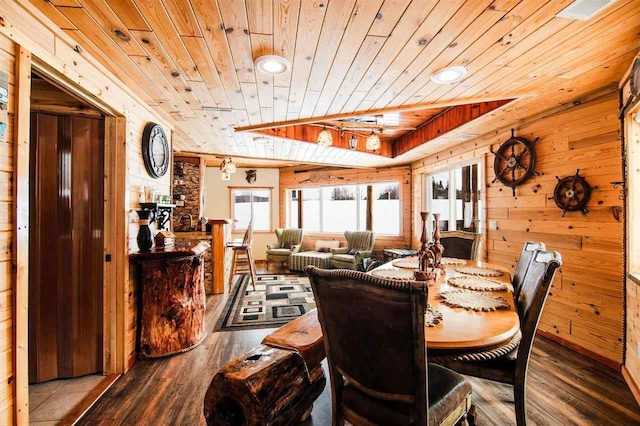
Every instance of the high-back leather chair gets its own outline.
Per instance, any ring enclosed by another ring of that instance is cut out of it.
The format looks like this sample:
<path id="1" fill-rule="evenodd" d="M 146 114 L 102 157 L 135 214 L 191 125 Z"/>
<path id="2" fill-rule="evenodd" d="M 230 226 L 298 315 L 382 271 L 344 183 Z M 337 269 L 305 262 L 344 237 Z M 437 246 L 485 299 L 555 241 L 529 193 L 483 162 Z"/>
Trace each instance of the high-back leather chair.
<path id="1" fill-rule="evenodd" d="M 526 382 L 529 359 L 539 321 L 556 271 L 562 264 L 561 256 L 558 252 L 550 251 L 536 250 L 522 282 L 519 298 L 516 302 L 516 306 L 519 317 L 522 336 L 520 343 L 516 349 L 507 354 L 497 358 L 486 361 L 471 362 L 449 361 L 441 364 L 463 374 L 513 385 L 514 389 L 515 410 L 517 426 L 526 426 Z"/>
<path id="2" fill-rule="evenodd" d="M 512 281 L 514 293 L 514 299 L 517 301 L 524 278 L 529 266 L 533 260 L 536 250 L 546 250 L 545 244 L 541 242 L 532 242 L 528 241 L 524 244 Z"/>
<path id="3" fill-rule="evenodd" d="M 473 260 L 478 260 L 480 247 L 483 234 L 464 231 L 446 231 L 441 233 L 441 237 L 440 241 L 444 248 L 444 256 L 462 259 Z"/>
<path id="4" fill-rule="evenodd" d="M 331 380 L 334 425 L 342 425 L 346 420 L 355 425 L 439 425 L 447 418 L 453 424 L 466 414 L 472 387 L 464 377 L 445 368 L 434 365 L 426 366 L 425 313 L 427 301 L 427 285 L 420 282 L 402 282 L 378 278 L 362 272 L 347 270 L 324 270 L 309 265 L 305 270 L 310 278 L 321 324 Z M 453 415 L 458 410 L 459 416 Z"/>

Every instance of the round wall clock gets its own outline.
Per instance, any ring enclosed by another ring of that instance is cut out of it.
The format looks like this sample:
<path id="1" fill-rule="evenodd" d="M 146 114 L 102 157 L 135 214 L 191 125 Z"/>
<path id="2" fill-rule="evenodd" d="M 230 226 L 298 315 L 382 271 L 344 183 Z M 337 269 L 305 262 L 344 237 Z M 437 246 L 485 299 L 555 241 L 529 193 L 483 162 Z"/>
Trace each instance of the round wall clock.
<path id="1" fill-rule="evenodd" d="M 170 160 L 170 153 L 168 140 L 164 131 L 161 126 L 155 123 L 149 123 L 144 127 L 142 142 L 142 151 L 144 164 L 149 175 L 155 178 L 159 178 L 165 175 L 168 169 Z"/>

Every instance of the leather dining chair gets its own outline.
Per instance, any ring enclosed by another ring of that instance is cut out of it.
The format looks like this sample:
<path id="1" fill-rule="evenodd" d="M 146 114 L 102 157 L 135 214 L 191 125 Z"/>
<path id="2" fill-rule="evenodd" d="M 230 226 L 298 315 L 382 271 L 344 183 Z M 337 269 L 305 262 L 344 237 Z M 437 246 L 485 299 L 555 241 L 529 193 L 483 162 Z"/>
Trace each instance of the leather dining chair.
<path id="1" fill-rule="evenodd" d="M 526 272 L 522 283 L 519 297 L 516 302 L 516 306 L 519 317 L 522 336 L 520 343 L 516 349 L 498 358 L 486 361 L 467 362 L 457 361 L 442 362 L 441 364 L 460 373 L 489 380 L 510 384 L 514 386 L 515 413 L 518 426 L 525 426 L 527 418 L 526 413 L 526 383 L 529 360 L 539 321 L 546 300 L 556 271 L 563 264 L 559 252 L 536 250 L 533 254 L 533 258 Z"/>
<path id="2" fill-rule="evenodd" d="M 514 300 L 518 300 L 519 293 L 527 270 L 533 259 L 536 250 L 546 250 L 545 244 L 541 242 L 535 242 L 527 241 L 524 245 L 520 256 L 517 265 L 512 281 L 514 296 Z"/>
<path id="3" fill-rule="evenodd" d="M 440 241 L 444 249 L 444 256 L 462 259 L 473 260 L 478 260 L 480 246 L 483 234 L 464 231 L 442 231 Z"/>
<path id="4" fill-rule="evenodd" d="M 426 364 L 425 315 L 427 299 L 427 285 L 420 282 L 405 282 L 383 279 L 362 272 L 349 270 L 326 270 L 308 265 L 306 272 L 311 280 L 324 340 L 331 381 L 333 425 L 343 425 L 345 420 L 354 425 L 453 425 L 465 417 L 470 406 L 471 384 L 461 375 L 438 365 Z"/>

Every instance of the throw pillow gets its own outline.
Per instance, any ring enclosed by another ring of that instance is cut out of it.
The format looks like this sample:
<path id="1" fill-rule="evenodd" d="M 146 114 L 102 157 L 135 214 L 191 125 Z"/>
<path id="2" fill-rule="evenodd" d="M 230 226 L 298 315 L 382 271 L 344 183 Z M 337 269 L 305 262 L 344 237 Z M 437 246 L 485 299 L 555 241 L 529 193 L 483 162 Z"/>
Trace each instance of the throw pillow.
<path id="1" fill-rule="evenodd" d="M 351 249 L 349 252 L 350 255 L 356 255 L 356 253 L 360 250 L 355 249 Z"/>
<path id="2" fill-rule="evenodd" d="M 291 249 L 292 247 L 292 246 L 291 242 L 283 242 L 281 246 L 281 248 L 286 249 Z"/>
<path id="3" fill-rule="evenodd" d="M 319 247 L 318 250 L 318 252 L 322 253 L 326 253 L 330 252 L 330 247 Z"/>

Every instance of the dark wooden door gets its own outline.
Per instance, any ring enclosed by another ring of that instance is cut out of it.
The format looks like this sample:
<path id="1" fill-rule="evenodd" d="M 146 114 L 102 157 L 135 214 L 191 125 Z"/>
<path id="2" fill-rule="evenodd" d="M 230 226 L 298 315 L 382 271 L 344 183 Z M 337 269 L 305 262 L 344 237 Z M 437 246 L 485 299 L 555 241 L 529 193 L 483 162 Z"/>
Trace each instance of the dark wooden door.
<path id="1" fill-rule="evenodd" d="M 103 345 L 103 255 L 104 179 L 104 119 L 33 113 L 31 117 L 31 176 L 29 287 L 29 365 L 30 382 L 34 383 L 59 378 L 74 377 L 102 371 Z"/>

